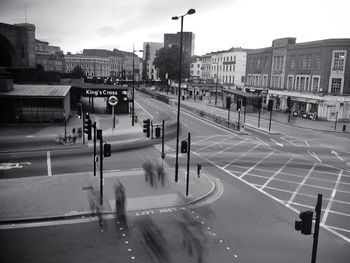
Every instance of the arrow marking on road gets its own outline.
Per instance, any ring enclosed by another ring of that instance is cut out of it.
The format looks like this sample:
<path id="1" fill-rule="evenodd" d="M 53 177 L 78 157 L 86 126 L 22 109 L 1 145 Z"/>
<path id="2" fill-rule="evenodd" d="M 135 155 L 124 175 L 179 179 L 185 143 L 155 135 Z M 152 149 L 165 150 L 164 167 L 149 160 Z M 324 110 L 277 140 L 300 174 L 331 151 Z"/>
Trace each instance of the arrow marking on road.
<path id="1" fill-rule="evenodd" d="M 332 149 L 331 154 L 333 154 L 339 159 L 342 161 L 343 161 L 345 160 L 338 155 L 340 154 L 335 151 L 333 150 Z"/>
<path id="2" fill-rule="evenodd" d="M 276 143 L 278 146 L 283 147 L 283 144 L 279 143 L 275 140 L 271 138 L 270 140 Z"/>

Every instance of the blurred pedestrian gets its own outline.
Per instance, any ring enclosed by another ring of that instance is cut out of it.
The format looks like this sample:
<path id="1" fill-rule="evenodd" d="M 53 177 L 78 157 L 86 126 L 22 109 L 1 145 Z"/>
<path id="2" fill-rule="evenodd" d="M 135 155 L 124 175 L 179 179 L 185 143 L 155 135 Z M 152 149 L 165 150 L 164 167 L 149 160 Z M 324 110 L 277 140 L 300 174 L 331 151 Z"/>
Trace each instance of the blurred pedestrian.
<path id="1" fill-rule="evenodd" d="M 79 139 L 79 143 L 81 141 L 83 134 L 82 133 L 82 129 L 80 126 L 77 130 L 77 138 Z"/>
<path id="2" fill-rule="evenodd" d="M 98 218 L 99 225 L 101 233 L 102 232 L 104 232 L 104 224 L 102 212 L 102 206 L 99 201 L 99 197 L 98 193 L 92 185 L 91 184 L 92 189 L 89 193 L 88 196 L 90 208 L 93 214 L 95 214 Z"/>
<path id="3" fill-rule="evenodd" d="M 122 226 L 127 230 L 128 230 L 128 227 L 126 215 L 126 200 L 125 189 L 122 183 L 118 180 L 114 187 L 115 197 L 115 198 L 116 220 L 121 223 Z"/>
<path id="4" fill-rule="evenodd" d="M 163 188 L 165 185 L 165 180 L 166 182 L 165 178 L 166 180 L 165 175 L 166 175 L 163 167 L 159 162 L 156 167 L 157 178 L 160 182 Z"/>
<path id="5" fill-rule="evenodd" d="M 72 136 L 74 145 L 75 144 L 77 139 L 76 129 L 74 127 L 72 130 Z"/>

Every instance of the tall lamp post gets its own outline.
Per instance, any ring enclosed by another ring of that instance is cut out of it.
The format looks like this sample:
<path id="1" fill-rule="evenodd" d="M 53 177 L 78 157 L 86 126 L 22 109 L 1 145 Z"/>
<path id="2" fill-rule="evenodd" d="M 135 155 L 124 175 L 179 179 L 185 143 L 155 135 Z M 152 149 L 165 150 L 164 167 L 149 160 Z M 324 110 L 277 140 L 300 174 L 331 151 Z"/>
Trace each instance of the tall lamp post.
<path id="1" fill-rule="evenodd" d="M 180 111 L 180 106 L 181 86 L 181 75 L 182 55 L 182 50 L 183 30 L 183 20 L 184 16 L 193 14 L 196 12 L 195 9 L 189 9 L 186 14 L 185 14 L 181 16 L 176 16 L 172 17 L 172 20 L 179 20 L 177 19 L 181 18 L 181 24 L 180 43 L 180 61 L 179 76 L 178 95 L 178 103 L 177 122 L 177 131 L 176 150 L 176 154 L 175 173 L 175 182 L 179 181 L 178 180 L 178 153 L 179 143 L 179 139 Z"/>
<path id="2" fill-rule="evenodd" d="M 133 84 L 132 88 L 133 86 L 132 101 L 132 126 L 134 126 L 135 119 L 134 106 L 134 95 L 135 89 L 134 91 L 135 87 L 135 76 L 134 59 L 135 55 L 134 53 L 137 52 L 143 52 L 143 50 L 136 50 L 135 51 L 134 46 L 133 44 L 133 65 L 132 63 L 133 67 Z"/>

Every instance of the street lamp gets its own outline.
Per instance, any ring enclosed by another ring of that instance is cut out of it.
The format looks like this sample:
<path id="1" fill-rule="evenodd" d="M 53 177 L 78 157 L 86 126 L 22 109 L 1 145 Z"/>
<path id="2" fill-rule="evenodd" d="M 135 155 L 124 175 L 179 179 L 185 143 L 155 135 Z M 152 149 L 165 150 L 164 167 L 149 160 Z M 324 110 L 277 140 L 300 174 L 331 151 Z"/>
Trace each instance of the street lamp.
<path id="1" fill-rule="evenodd" d="M 135 115 L 134 110 L 134 94 L 135 90 L 134 92 L 135 81 L 135 77 L 134 70 L 135 72 L 134 65 L 134 59 L 135 55 L 134 57 L 135 54 L 134 53 L 137 52 L 143 52 L 143 50 L 134 50 L 134 45 L 133 45 L 133 65 L 132 63 L 133 67 L 133 87 L 132 102 L 132 126 L 134 126 Z"/>
<path id="2" fill-rule="evenodd" d="M 180 106 L 181 86 L 181 75 L 182 55 L 182 50 L 183 30 L 183 20 L 184 16 L 193 14 L 195 13 L 195 9 L 189 9 L 185 15 L 180 16 L 181 18 L 181 24 L 180 43 L 180 62 L 179 75 L 178 94 L 178 103 L 177 122 L 177 131 L 176 150 L 176 154 L 175 173 L 175 182 L 179 181 L 178 180 L 178 153 L 179 143 L 179 139 L 180 111 Z M 179 19 L 179 16 L 176 16 L 172 17 L 172 20 L 177 20 Z"/>

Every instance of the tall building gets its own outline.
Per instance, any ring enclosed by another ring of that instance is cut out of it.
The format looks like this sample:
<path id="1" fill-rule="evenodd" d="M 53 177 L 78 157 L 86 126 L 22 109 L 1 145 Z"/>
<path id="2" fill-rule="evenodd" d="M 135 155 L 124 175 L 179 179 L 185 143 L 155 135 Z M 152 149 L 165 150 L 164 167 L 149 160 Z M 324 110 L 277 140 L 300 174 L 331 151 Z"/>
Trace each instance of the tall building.
<path id="1" fill-rule="evenodd" d="M 247 56 L 246 83 L 246 89 L 253 89 L 260 93 L 263 89 L 267 91 L 267 95 L 264 99 L 272 99 L 274 102 L 274 110 L 286 110 L 288 97 L 290 97 L 292 104 L 292 110 L 299 115 L 302 113 L 316 113 L 319 119 L 332 120 L 350 120 L 350 59 L 347 55 L 350 50 L 350 39 L 330 39 L 300 43 L 296 43 L 294 38 L 283 38 L 274 40 L 271 47 L 250 51 Z"/>
<path id="2" fill-rule="evenodd" d="M 182 42 L 183 46 L 183 50 L 187 51 L 191 57 L 192 56 L 194 55 L 195 41 L 195 34 L 191 32 L 183 32 L 183 38 Z M 180 46 L 181 32 L 177 32 L 176 34 L 172 34 L 168 33 L 164 34 L 164 46 L 167 47 L 174 45 Z"/>
<path id="3" fill-rule="evenodd" d="M 144 42 L 143 45 L 143 54 L 144 68 L 143 66 L 144 74 L 144 80 L 153 80 L 157 81 L 160 79 L 158 73 L 158 71 L 153 64 L 154 59 L 157 51 L 162 48 L 163 48 L 163 43 L 155 42 Z"/>
<path id="4" fill-rule="evenodd" d="M 200 79 L 202 74 L 202 57 L 198 56 L 193 56 L 192 59 L 190 66 L 190 78 L 193 79 Z"/>

